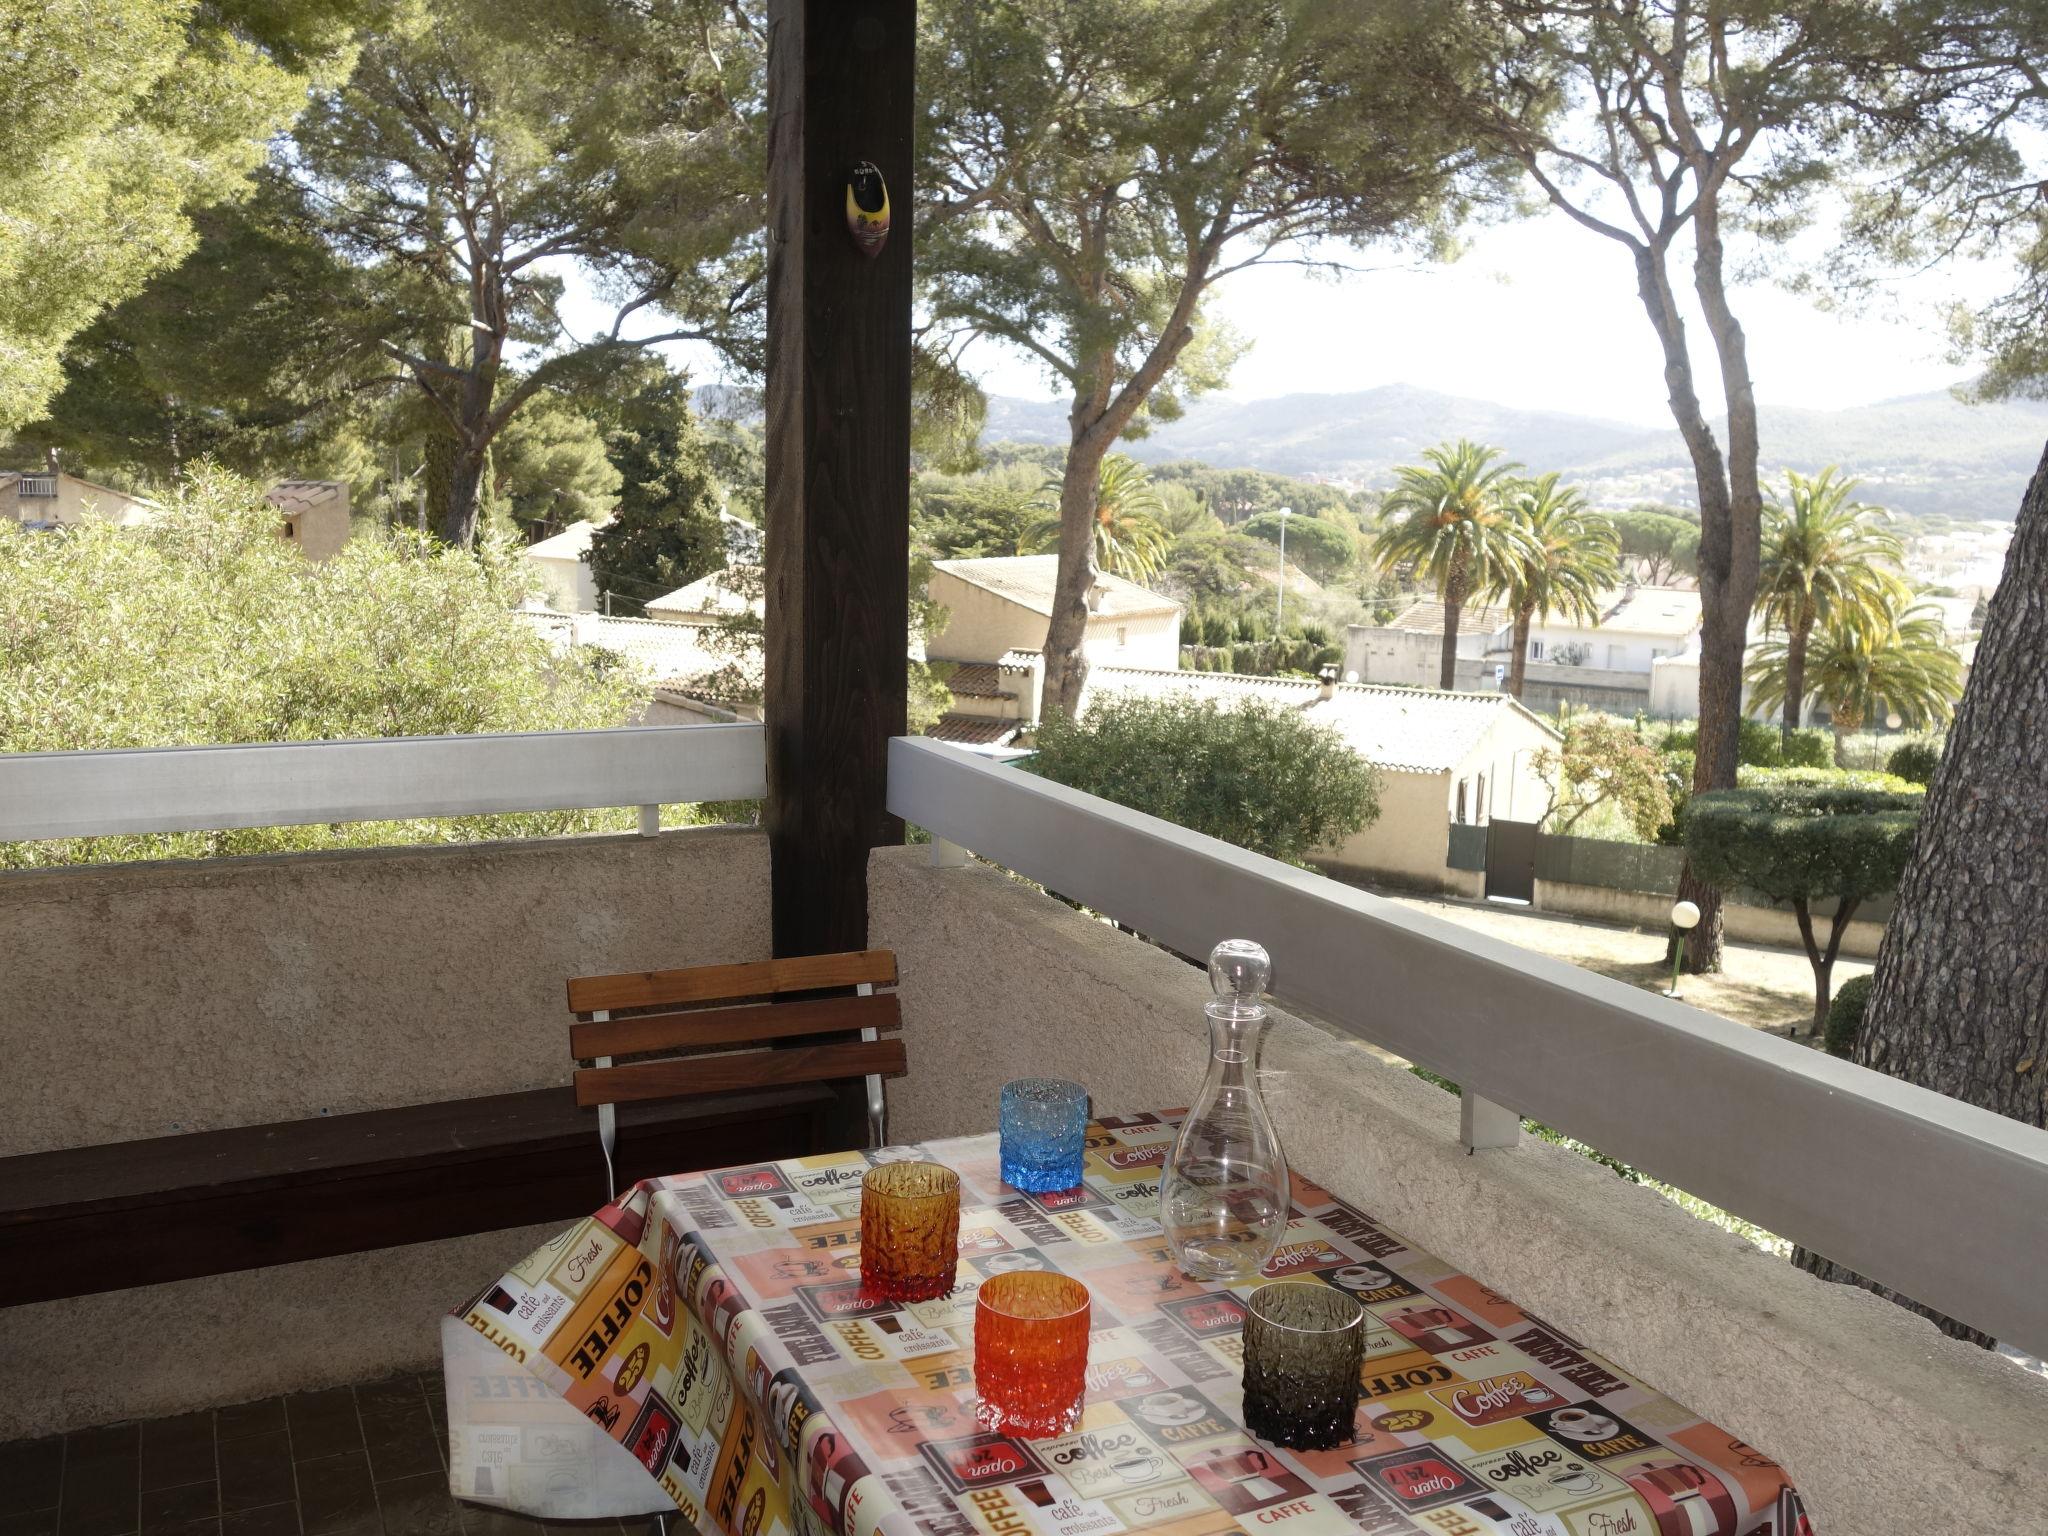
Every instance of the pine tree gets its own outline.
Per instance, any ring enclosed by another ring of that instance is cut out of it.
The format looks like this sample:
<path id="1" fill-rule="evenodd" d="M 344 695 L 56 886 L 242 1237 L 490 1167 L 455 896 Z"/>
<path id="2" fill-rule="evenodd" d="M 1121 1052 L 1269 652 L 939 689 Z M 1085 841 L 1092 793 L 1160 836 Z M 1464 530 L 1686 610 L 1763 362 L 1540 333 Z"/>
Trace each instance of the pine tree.
<path id="1" fill-rule="evenodd" d="M 666 372 L 632 396 L 621 411 L 621 423 L 607 438 L 607 455 L 621 479 L 616 516 L 593 536 L 590 561 L 598 589 L 611 594 L 611 612 L 640 615 L 646 603 L 725 565 L 725 550 L 719 517 L 721 497 L 705 439 L 690 408 L 687 379 Z"/>

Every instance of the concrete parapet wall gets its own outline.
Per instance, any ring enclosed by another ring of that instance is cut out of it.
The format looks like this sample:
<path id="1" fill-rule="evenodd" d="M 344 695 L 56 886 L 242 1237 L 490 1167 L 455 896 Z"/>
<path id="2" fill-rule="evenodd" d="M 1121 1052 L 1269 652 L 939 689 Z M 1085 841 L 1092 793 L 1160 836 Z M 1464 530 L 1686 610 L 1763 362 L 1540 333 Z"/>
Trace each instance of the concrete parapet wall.
<path id="1" fill-rule="evenodd" d="M 13 1067 L 0 1080 L 0 1155 L 566 1084 L 570 1069 L 564 982 L 571 975 L 768 957 L 768 856 L 765 835 L 748 829 L 691 829 L 654 838 L 600 837 L 69 869 L 0 875 L 0 1046 Z M 440 1317 L 542 1242 L 553 1228 L 531 1227 L 0 1310 L 0 1442 L 436 1367 Z"/>
<path id="2" fill-rule="evenodd" d="M 768 852 L 762 832 L 708 827 L 650 837 L 612 836 L 70 868 L 0 874 L 0 1046 L 18 1066 L 0 1103 L 0 1155 L 521 1090 L 569 1081 L 565 979 L 574 975 L 768 956 Z"/>
<path id="3" fill-rule="evenodd" d="M 1343 1037 L 1276 1013 L 1262 1069 L 1270 1105 L 1295 1167 L 1788 1466 L 1822 1532 L 1877 1536 L 1928 1530 L 2030 1530 L 2048 1507 L 2048 1383 L 1984 1352 L 1947 1340 L 1921 1319 L 1859 1290 L 1824 1284 L 1572 1152 L 1525 1137 L 1516 1149 L 1466 1155 L 1459 1145 L 1457 1101 Z M 871 942 L 897 949 L 912 1076 L 892 1086 L 893 1134 L 913 1140 L 987 1130 L 1007 1078 L 1056 1073 L 1087 1083 L 1104 1112 L 1156 1109 L 1188 1102 L 1204 1068 L 1203 973 L 988 866 L 935 870 L 912 848 L 877 852 L 870 866 Z"/>

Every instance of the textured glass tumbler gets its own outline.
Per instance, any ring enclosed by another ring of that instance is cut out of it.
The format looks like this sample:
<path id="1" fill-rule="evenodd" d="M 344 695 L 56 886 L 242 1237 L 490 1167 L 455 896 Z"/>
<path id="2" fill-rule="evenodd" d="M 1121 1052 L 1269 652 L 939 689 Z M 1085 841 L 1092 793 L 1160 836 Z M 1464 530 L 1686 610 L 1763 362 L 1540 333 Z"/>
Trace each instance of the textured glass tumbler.
<path id="1" fill-rule="evenodd" d="M 1079 1423 L 1085 1384 L 1089 1338 L 1090 1300 L 1087 1288 L 1078 1280 L 1052 1271 L 1013 1271 L 992 1276 L 980 1287 L 976 1306 L 974 1372 L 978 1395 L 977 1420 L 983 1429 L 1038 1438 L 1071 1432 Z"/>
<path id="2" fill-rule="evenodd" d="M 955 1285 L 958 1265 L 959 1177 L 954 1171 L 933 1162 L 888 1163 L 871 1169 L 864 1178 L 860 1210 L 860 1270 L 862 1289 L 894 1301 L 924 1301 L 948 1294 Z"/>
<path id="3" fill-rule="evenodd" d="M 1088 1091 L 1080 1084 L 1058 1079 L 1028 1078 L 1004 1083 L 1000 1093 L 1000 1163 L 1003 1182 L 1023 1192 L 1040 1192 L 1073 1189 L 1082 1183 L 1088 1109 Z"/>
<path id="4" fill-rule="evenodd" d="M 1244 1327 L 1244 1425 L 1268 1444 L 1294 1449 L 1324 1449 L 1351 1441 L 1355 1414 L 1360 1398 L 1364 1340 L 1364 1309 L 1355 1298 L 1333 1287 L 1313 1282 L 1283 1282 L 1260 1287 L 1249 1300 Z"/>

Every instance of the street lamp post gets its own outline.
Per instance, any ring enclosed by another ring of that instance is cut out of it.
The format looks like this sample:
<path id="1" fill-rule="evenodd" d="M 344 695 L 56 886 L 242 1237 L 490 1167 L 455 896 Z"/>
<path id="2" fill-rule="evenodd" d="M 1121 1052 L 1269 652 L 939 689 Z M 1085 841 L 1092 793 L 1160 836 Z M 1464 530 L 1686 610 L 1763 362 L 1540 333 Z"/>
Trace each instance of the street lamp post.
<path id="1" fill-rule="evenodd" d="M 1278 509 L 1280 523 L 1278 588 L 1276 594 L 1276 617 L 1275 634 L 1277 638 L 1284 624 L 1285 550 L 1287 522 L 1293 512 L 1292 507 L 1284 506 Z"/>
<path id="2" fill-rule="evenodd" d="M 1677 940 L 1673 946 L 1672 977 L 1671 985 L 1664 995 L 1674 998 L 1678 997 L 1678 982 L 1683 955 L 1685 935 L 1699 923 L 1701 915 L 1699 907 L 1690 900 L 1680 900 L 1671 909 L 1671 923 L 1677 931 Z"/>

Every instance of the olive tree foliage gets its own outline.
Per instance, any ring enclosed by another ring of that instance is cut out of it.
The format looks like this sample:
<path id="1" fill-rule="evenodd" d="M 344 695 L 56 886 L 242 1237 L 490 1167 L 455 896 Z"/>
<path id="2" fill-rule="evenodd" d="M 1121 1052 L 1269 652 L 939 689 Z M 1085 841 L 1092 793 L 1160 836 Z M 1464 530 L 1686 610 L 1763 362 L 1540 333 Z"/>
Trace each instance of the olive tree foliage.
<path id="1" fill-rule="evenodd" d="M 169 499 L 157 525 L 125 530 L 95 520 L 45 533 L 0 520 L 0 752 L 35 752 L 606 727 L 627 723 L 645 694 L 634 675 L 598 651 L 558 653 L 511 611 L 526 581 L 515 550 L 490 542 L 473 557 L 412 534 L 359 531 L 331 560 L 311 563 L 279 536 L 277 511 L 251 485 L 202 465 Z M 625 813 L 564 813 L 0 844 L 0 867 L 259 852 L 393 841 L 435 841 L 627 827 Z"/>
<path id="2" fill-rule="evenodd" d="M 1030 769 L 1049 779 L 1270 857 L 1301 863 L 1311 851 L 1340 843 L 1378 819 L 1380 776 L 1329 727 L 1308 722 L 1293 708 L 1257 699 L 1226 707 L 1213 699 L 1114 694 L 1092 704 L 1083 719 L 1053 714 L 1041 725 Z"/>
<path id="3" fill-rule="evenodd" d="M 266 141 L 298 111 L 309 80 L 346 59 L 352 27 L 382 9 L 371 0 L 0 0 L 0 262 L 0 433 L 35 420 L 63 383 L 62 349 L 96 317 L 184 258 L 196 243 L 194 211 L 238 195 L 263 159 Z"/>
<path id="4" fill-rule="evenodd" d="M 1862 902 L 1896 890 L 1906 866 L 1925 799 L 1920 795 L 1782 782 L 1773 786 L 1702 793 L 1691 798 L 1686 823 L 1686 844 L 1692 868 L 1723 893 L 1745 888 L 1792 907 L 1815 978 L 1816 996 L 1812 1030 L 1817 1034 L 1826 1024 L 1831 992 L 1831 974 L 1844 934 Z M 1830 900 L 1837 903 L 1824 946 L 1816 937 L 1812 905 Z"/>
<path id="5" fill-rule="evenodd" d="M 543 392 L 587 390 L 647 346 L 702 339 L 750 357 L 761 295 L 761 109 L 765 48 L 743 11 L 711 0 L 678 0 L 651 6 L 551 5 L 532 0 L 410 0 L 390 27 L 368 41 L 346 85 L 317 95 L 296 131 L 294 161 L 336 250 L 376 279 L 381 344 L 403 382 L 431 405 L 446 452 L 434 473 L 435 524 L 448 542 L 470 544 L 494 443 L 521 409 Z M 609 321 L 581 335 L 561 315 L 562 267 L 578 262 L 610 309 Z"/>
<path id="6" fill-rule="evenodd" d="M 1398 240 L 1440 247 L 1484 182 L 1482 159 L 1435 104 L 1412 62 L 1457 35 L 1435 25 L 1442 3 L 1328 6 L 1309 0 L 1095 0 L 932 0 L 921 8 L 918 236 L 930 331 L 954 350 L 977 336 L 994 336 L 1036 357 L 1069 400 L 1069 442 L 1061 471 L 1059 575 L 1047 641 L 1046 714 L 1078 709 L 1085 672 L 1080 646 L 1097 565 L 1090 529 L 1102 461 L 1119 439 L 1179 414 L 1187 397 L 1222 384 L 1241 344 L 1205 320 L 1204 302 L 1229 274 L 1266 262 L 1311 260 L 1307 242 Z"/>
<path id="7" fill-rule="evenodd" d="M 1568 722 L 1561 749 L 1543 747 L 1531 759 L 1534 772 L 1553 787 L 1553 803 L 1540 820 L 1548 832 L 1568 836 L 1592 811 L 1611 804 L 1642 841 L 1654 841 L 1660 828 L 1672 820 L 1673 804 L 1662 752 L 1628 725 L 1605 715 L 1587 715 Z"/>
<path id="8" fill-rule="evenodd" d="M 1845 0 L 1715 0 L 1480 0 L 1472 14 L 1484 36 L 1501 41 L 1494 68 L 1475 92 L 1445 82 L 1444 98 L 1481 138 L 1515 158 L 1541 197 L 1589 231 L 1629 253 L 1637 296 L 1661 351 L 1668 406 L 1694 466 L 1700 522 L 1696 561 L 1702 608 L 1697 791 L 1734 787 L 1746 630 L 1758 587 L 1762 507 L 1756 398 L 1745 333 L 1729 290 L 1743 253 L 1729 243 L 1745 231 L 1764 234 L 1766 248 L 1798 227 L 1836 171 L 1841 99 L 1897 42 L 1875 9 Z M 1687 959 L 1692 970 L 1718 969 L 1721 934 L 1719 895 L 1687 871 L 1680 891 L 1700 904 L 1704 919 L 1688 938 Z M 1724 444 L 1700 395 L 1700 363 L 1686 320 L 1692 306 L 1704 321 L 1726 420 Z M 1673 268 L 1690 255 L 1689 302 Z"/>

